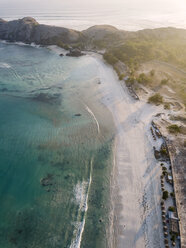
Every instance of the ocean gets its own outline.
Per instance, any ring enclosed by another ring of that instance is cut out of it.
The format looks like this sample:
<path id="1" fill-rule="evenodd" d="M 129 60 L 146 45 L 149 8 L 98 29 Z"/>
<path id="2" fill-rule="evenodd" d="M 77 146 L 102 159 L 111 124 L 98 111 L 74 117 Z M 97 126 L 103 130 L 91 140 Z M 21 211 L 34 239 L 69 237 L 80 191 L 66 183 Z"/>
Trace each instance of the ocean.
<path id="1" fill-rule="evenodd" d="M 112 171 L 112 149 L 114 137 L 114 126 L 111 114 L 101 101 L 99 90 L 99 79 L 98 66 L 95 59 L 88 55 L 80 58 L 60 57 L 57 47 L 44 48 L 18 44 L 11 44 L 0 42 L 0 159 L 0 200 L 1 204 L 0 219 L 0 248 L 7 248 L 14 247 L 63 248 L 96 247 L 103 248 L 111 247 L 110 239 L 111 235 L 109 232 L 111 204 L 110 199 L 110 186 Z"/>

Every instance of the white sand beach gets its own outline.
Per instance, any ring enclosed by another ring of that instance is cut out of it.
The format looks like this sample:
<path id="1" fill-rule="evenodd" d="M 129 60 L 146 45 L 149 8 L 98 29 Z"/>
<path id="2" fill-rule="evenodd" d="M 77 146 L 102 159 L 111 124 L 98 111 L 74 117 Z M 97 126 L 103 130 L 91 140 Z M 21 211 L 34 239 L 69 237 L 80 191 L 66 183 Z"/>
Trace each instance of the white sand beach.
<path id="1" fill-rule="evenodd" d="M 115 184 L 113 192 L 115 224 L 114 222 L 115 229 L 117 247 L 122 248 L 142 248 L 146 247 L 153 248 L 164 247 L 163 238 L 160 204 L 161 195 L 160 182 L 160 176 L 161 172 L 159 164 L 154 158 L 153 143 L 150 131 L 150 124 L 153 117 L 159 109 L 142 101 L 136 101 L 131 98 L 125 85 L 120 82 L 112 68 L 107 65 L 96 55 L 101 84 L 99 85 L 102 96 L 102 101 L 109 109 L 112 113 L 117 130 L 115 144 Z"/>

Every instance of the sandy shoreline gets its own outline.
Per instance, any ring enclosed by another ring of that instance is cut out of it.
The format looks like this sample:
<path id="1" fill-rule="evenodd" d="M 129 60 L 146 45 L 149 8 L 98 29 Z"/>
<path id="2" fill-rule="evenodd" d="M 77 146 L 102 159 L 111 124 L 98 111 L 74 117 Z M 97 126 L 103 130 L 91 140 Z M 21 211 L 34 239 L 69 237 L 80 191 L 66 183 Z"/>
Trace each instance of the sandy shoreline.
<path id="1" fill-rule="evenodd" d="M 100 89 L 103 104 L 107 106 L 112 114 L 115 124 L 117 132 L 115 142 L 115 181 L 113 197 L 114 203 L 114 226 L 113 235 L 116 236 L 116 243 L 117 247 L 135 248 L 149 247 L 153 248 L 164 247 L 163 239 L 160 203 L 161 196 L 160 181 L 160 177 L 161 171 L 158 163 L 154 157 L 152 138 L 150 134 L 150 126 L 153 116 L 158 112 L 158 108 L 147 104 L 142 101 L 136 101 L 131 98 L 126 87 L 119 82 L 112 68 L 107 65 L 96 54 L 95 58 L 97 62 L 101 82 Z"/>

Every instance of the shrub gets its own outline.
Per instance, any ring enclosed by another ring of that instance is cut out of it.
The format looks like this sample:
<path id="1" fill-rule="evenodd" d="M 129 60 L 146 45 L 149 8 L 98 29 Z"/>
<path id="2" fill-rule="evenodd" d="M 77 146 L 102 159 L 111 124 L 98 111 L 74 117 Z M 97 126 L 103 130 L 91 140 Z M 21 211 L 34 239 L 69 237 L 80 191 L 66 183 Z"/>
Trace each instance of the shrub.
<path id="1" fill-rule="evenodd" d="M 163 103 L 163 97 L 158 93 L 154 94 L 153 96 L 149 97 L 148 102 L 149 103 L 153 104 L 158 105 Z"/>
<path id="2" fill-rule="evenodd" d="M 169 79 L 165 79 L 161 80 L 161 85 L 166 85 L 168 83 Z"/>
<path id="3" fill-rule="evenodd" d="M 171 133 L 176 134 L 181 132 L 181 128 L 175 124 L 168 126 L 168 131 Z"/>
<path id="4" fill-rule="evenodd" d="M 176 235 L 172 235 L 171 237 L 171 241 L 175 242 L 176 237 L 174 236 Z"/>
<path id="5" fill-rule="evenodd" d="M 155 74 L 155 70 L 151 70 L 150 72 L 150 76 L 153 77 Z"/>
<path id="6" fill-rule="evenodd" d="M 123 80 L 125 76 L 124 74 L 120 74 L 119 79 L 119 80 Z"/>
<path id="7" fill-rule="evenodd" d="M 175 193 L 173 192 L 170 193 L 171 197 L 175 197 Z"/>
<path id="8" fill-rule="evenodd" d="M 162 147 L 160 151 L 161 155 L 163 156 L 167 156 L 168 155 L 167 150 L 165 147 Z M 162 167 L 165 168 L 167 167 Z M 167 170 L 167 169 L 166 168 L 166 170 Z"/>
<path id="9" fill-rule="evenodd" d="M 150 83 L 151 82 L 147 75 L 146 75 L 143 73 L 141 73 L 138 78 L 138 80 L 137 78 L 138 83 L 146 85 Z"/>
<path id="10" fill-rule="evenodd" d="M 58 41 L 57 43 L 57 47 L 58 46 L 66 50 L 70 50 L 70 49 L 69 45 L 62 43 L 64 42 Z"/>
<path id="11" fill-rule="evenodd" d="M 162 168 L 163 171 L 167 171 L 167 168 L 166 167 L 162 167 Z"/>
<path id="12" fill-rule="evenodd" d="M 162 173 L 164 176 L 167 175 L 167 171 L 163 171 L 163 173 Z"/>
<path id="13" fill-rule="evenodd" d="M 167 199 L 169 195 L 168 191 L 164 191 L 163 194 L 162 198 L 165 200 Z"/>
<path id="14" fill-rule="evenodd" d="M 118 59 L 110 53 L 108 53 L 106 52 L 103 56 L 104 58 L 107 62 L 108 63 L 112 65 L 115 65 L 118 61 Z"/>
<path id="15" fill-rule="evenodd" d="M 170 110 L 170 104 L 169 103 L 165 103 L 164 105 L 164 109 Z"/>
<path id="16" fill-rule="evenodd" d="M 169 211 L 174 212 L 175 212 L 175 207 L 174 206 L 170 206 L 168 209 Z"/>
<path id="17" fill-rule="evenodd" d="M 120 76 L 120 72 L 117 66 L 114 66 L 114 70 L 115 70 L 118 76 L 119 78 Z"/>
<path id="18" fill-rule="evenodd" d="M 130 85 L 134 84 L 135 80 L 136 79 L 132 76 L 130 76 L 126 81 L 127 84 Z"/>

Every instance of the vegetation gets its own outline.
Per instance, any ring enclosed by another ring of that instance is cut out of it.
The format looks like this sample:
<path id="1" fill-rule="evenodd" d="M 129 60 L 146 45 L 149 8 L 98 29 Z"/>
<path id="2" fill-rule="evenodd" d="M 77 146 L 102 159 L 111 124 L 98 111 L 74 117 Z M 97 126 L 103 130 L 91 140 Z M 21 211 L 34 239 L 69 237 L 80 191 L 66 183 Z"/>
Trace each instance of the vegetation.
<path id="1" fill-rule="evenodd" d="M 181 132 L 181 128 L 175 124 L 168 126 L 168 131 L 173 134 L 176 134 Z"/>
<path id="2" fill-rule="evenodd" d="M 171 236 L 171 241 L 175 242 L 176 238 L 176 236 L 174 235 Z"/>
<path id="3" fill-rule="evenodd" d="M 160 150 L 161 156 L 168 156 L 168 152 L 165 146 L 162 146 Z M 166 167 L 162 167 L 165 168 L 166 171 L 168 169 Z"/>
<path id="4" fill-rule="evenodd" d="M 166 85 L 168 83 L 169 79 L 162 79 L 161 81 L 161 85 Z"/>
<path id="5" fill-rule="evenodd" d="M 164 105 L 164 109 L 169 110 L 170 110 L 170 103 L 165 103 Z"/>
<path id="6" fill-rule="evenodd" d="M 175 193 L 173 192 L 171 192 L 170 195 L 171 197 L 175 197 Z"/>
<path id="7" fill-rule="evenodd" d="M 58 41 L 57 43 L 57 47 L 58 46 L 66 50 L 70 50 L 70 46 L 66 44 L 65 45 L 62 41 Z"/>
<path id="8" fill-rule="evenodd" d="M 124 74 L 120 74 L 119 79 L 119 80 L 123 80 L 125 76 Z"/>
<path id="9" fill-rule="evenodd" d="M 163 176 L 167 175 L 167 171 L 163 171 L 162 175 L 163 173 Z"/>
<path id="10" fill-rule="evenodd" d="M 117 57 L 116 57 L 110 53 L 106 52 L 103 56 L 107 63 L 114 66 L 118 61 Z"/>
<path id="11" fill-rule="evenodd" d="M 146 74 L 142 73 L 141 73 L 137 79 L 138 83 L 146 85 L 150 84 L 151 80 L 150 79 Z"/>
<path id="12" fill-rule="evenodd" d="M 148 32 L 140 32 L 136 34 L 136 38 L 129 37 L 127 41 L 126 41 L 121 45 L 109 49 L 109 52 L 113 54 L 117 59 L 123 62 L 131 68 L 137 68 L 141 63 L 146 62 L 152 60 L 159 60 L 174 64 L 180 66 L 178 67 L 186 68 L 186 44 L 181 33 L 178 35 L 171 35 L 171 39 L 169 34 L 166 35 L 165 31 L 160 34 L 161 35 L 155 35 L 155 33 Z M 163 37 L 162 33 L 164 33 Z"/>
<path id="13" fill-rule="evenodd" d="M 153 96 L 149 97 L 148 102 L 149 103 L 153 104 L 158 105 L 163 103 L 163 97 L 158 93 L 154 94 Z"/>
<path id="14" fill-rule="evenodd" d="M 155 70 L 151 70 L 150 72 L 150 76 L 153 77 L 154 77 L 155 73 Z"/>
<path id="15" fill-rule="evenodd" d="M 169 195 L 168 191 L 164 191 L 163 194 L 162 198 L 165 200 L 168 199 Z"/>
<path id="16" fill-rule="evenodd" d="M 175 212 L 175 207 L 174 206 L 170 206 L 168 209 L 169 211 L 174 212 Z"/>
<path id="17" fill-rule="evenodd" d="M 182 72 L 178 70 L 181 69 L 186 70 L 186 32 L 182 30 L 167 28 L 169 29 L 164 29 L 148 30 L 140 31 L 132 34 L 128 33 L 128 34 L 124 36 L 122 35 L 116 39 L 116 36 L 110 37 L 109 40 L 103 38 L 103 41 L 99 41 L 99 45 L 107 49 L 104 58 L 109 64 L 114 65 L 119 61 L 123 62 L 128 68 L 128 72 L 133 72 L 130 76 L 135 76 L 137 71 L 143 63 L 149 62 L 151 61 L 155 62 L 159 61 L 162 63 L 162 68 L 166 62 L 170 71 L 172 65 L 176 67 L 173 70 L 173 75 L 168 72 L 163 77 L 157 72 L 159 71 L 155 72 L 156 67 L 151 66 L 152 70 L 147 74 L 140 74 L 136 79 L 140 84 L 153 86 L 158 82 L 160 86 L 163 85 L 168 85 L 176 92 L 176 96 L 186 107 L 186 89 L 185 85 L 186 80 Z M 165 103 L 164 108 L 166 109 L 170 109 L 170 104 Z M 162 103 L 160 98 L 160 103 L 157 103 L 158 104 Z M 156 98 L 154 103 L 156 104 Z"/>
<path id="18" fill-rule="evenodd" d="M 127 84 L 129 85 L 133 85 L 135 82 L 135 78 L 132 76 L 128 77 L 128 79 L 126 81 Z"/>

